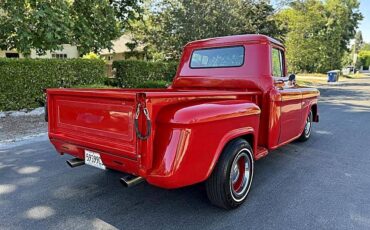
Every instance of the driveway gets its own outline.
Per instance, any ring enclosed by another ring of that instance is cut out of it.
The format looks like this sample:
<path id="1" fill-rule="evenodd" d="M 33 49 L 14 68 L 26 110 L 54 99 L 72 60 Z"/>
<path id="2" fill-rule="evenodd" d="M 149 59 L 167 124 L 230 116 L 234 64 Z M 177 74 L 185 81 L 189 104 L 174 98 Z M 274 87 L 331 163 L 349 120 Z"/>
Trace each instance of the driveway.
<path id="1" fill-rule="evenodd" d="M 153 187 L 145 183 L 128 189 L 121 186 L 119 182 L 121 174 L 113 171 L 104 171 L 86 166 L 71 169 L 64 161 L 71 157 L 57 155 L 45 136 L 26 141 L 0 145 L 0 229 L 184 229 L 370 229 L 370 77 L 321 88 L 322 96 L 319 107 L 320 113 L 320 123 L 315 126 L 312 139 L 305 143 L 293 143 L 271 153 L 263 159 L 256 162 L 255 175 L 251 192 L 246 203 L 237 210 L 225 211 L 209 205 L 203 184 L 175 190 L 165 190 Z"/>

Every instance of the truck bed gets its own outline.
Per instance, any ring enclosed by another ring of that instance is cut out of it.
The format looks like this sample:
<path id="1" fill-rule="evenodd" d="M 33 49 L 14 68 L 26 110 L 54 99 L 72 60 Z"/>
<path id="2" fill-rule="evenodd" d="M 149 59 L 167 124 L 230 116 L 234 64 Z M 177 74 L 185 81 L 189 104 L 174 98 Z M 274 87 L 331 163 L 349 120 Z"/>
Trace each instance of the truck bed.
<path id="1" fill-rule="evenodd" d="M 145 141 L 139 140 L 134 126 L 135 114 L 139 104 L 148 109 L 151 122 L 156 121 L 158 112 L 166 106 L 176 103 L 186 103 L 197 100 L 207 101 L 240 99 L 257 100 L 258 92 L 232 91 L 208 90 L 186 90 L 164 89 L 47 89 L 48 105 L 48 116 L 53 118 L 49 120 L 49 137 L 56 148 L 61 154 L 67 153 L 83 160 L 85 150 L 89 150 L 102 153 L 103 160 L 108 167 L 134 174 L 141 174 L 139 168 L 145 171 L 152 166 L 152 150 L 153 140 L 152 135 Z M 144 134 L 147 130 L 144 115 L 141 111 L 138 121 L 140 132 Z M 152 122 L 151 134 L 155 133 L 156 123 Z"/>

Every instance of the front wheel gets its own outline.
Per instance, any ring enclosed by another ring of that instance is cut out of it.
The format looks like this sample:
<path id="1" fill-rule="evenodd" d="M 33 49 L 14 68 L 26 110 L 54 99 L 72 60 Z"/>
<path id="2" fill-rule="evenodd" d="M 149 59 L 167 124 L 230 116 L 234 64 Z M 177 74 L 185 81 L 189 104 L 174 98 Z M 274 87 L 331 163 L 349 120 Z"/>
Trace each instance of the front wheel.
<path id="1" fill-rule="evenodd" d="M 312 130 L 313 115 L 312 110 L 309 113 L 307 119 L 306 117 L 306 121 L 304 129 L 301 135 L 298 140 L 304 142 L 302 141 L 306 141 L 310 138 Z"/>
<path id="2" fill-rule="evenodd" d="M 206 188 L 208 197 L 212 204 L 227 209 L 232 209 L 237 207 L 243 203 L 246 199 L 250 189 L 253 177 L 254 167 L 253 156 L 252 149 L 248 142 L 243 139 L 235 139 L 229 143 L 223 151 L 211 175 L 206 182 Z"/>

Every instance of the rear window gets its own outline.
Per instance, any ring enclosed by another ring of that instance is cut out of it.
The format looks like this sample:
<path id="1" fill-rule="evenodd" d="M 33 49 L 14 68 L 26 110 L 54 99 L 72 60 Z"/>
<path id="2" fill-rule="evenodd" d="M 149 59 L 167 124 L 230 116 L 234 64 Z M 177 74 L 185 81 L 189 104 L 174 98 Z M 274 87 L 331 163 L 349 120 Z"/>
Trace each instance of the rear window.
<path id="1" fill-rule="evenodd" d="M 244 46 L 236 46 L 234 47 L 227 47 L 211 48 L 194 50 L 192 54 L 190 65 L 191 68 L 209 68 L 232 67 L 239 67 L 243 65 L 244 61 Z"/>

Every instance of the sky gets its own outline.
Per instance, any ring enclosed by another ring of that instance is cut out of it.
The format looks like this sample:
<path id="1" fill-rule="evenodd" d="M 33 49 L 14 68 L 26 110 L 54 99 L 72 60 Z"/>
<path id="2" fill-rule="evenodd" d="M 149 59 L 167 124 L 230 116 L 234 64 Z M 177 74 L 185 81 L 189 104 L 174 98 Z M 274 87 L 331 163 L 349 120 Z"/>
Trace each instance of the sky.
<path id="1" fill-rule="evenodd" d="M 364 17 L 364 18 L 361 23 L 359 29 L 360 30 L 362 31 L 364 41 L 369 43 L 370 41 L 370 0 L 361 0 L 360 6 L 360 10 Z"/>

